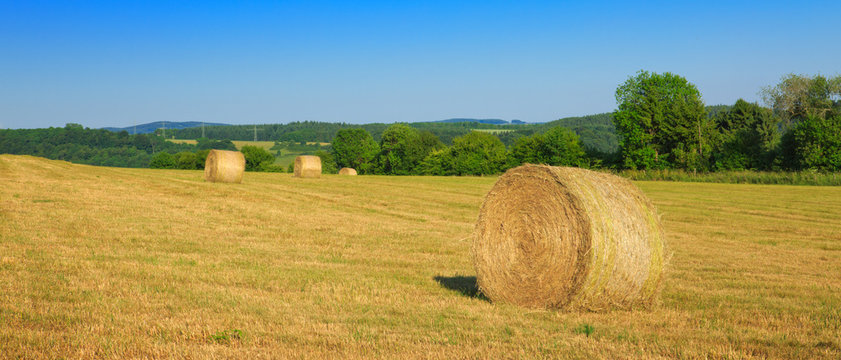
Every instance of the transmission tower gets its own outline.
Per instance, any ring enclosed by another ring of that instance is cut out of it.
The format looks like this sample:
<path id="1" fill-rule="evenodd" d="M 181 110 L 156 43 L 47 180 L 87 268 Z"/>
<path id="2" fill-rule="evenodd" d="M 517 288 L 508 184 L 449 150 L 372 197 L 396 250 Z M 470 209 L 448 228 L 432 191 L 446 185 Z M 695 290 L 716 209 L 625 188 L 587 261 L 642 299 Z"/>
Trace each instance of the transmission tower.
<path id="1" fill-rule="evenodd" d="M 257 132 L 258 130 L 256 125 L 254 125 L 254 140 L 256 143 L 257 139 Z M 260 129 L 261 132 L 264 129 Z"/>

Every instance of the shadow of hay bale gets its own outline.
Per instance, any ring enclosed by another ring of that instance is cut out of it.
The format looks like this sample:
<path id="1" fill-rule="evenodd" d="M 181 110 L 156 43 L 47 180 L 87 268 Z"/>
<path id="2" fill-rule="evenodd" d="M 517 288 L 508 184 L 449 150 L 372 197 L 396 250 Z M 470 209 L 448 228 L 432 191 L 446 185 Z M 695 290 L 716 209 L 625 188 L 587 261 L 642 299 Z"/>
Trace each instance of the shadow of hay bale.
<path id="1" fill-rule="evenodd" d="M 434 277 L 434 280 L 439 283 L 442 287 L 459 293 L 464 296 L 490 302 L 490 300 L 481 293 L 478 288 L 476 276 L 457 276 L 447 277 L 438 275 Z"/>

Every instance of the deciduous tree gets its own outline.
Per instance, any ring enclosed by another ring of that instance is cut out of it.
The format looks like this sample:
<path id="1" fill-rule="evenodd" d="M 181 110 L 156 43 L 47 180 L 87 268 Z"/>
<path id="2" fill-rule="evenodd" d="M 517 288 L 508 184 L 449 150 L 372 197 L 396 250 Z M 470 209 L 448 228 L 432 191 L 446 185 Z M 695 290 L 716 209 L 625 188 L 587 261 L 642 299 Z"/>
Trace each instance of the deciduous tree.
<path id="1" fill-rule="evenodd" d="M 816 76 L 788 74 L 776 85 L 763 88 L 761 94 L 765 103 L 772 108 L 783 120 L 787 128 L 798 121 L 811 117 L 825 119 L 837 115 L 841 115 L 841 75 L 833 78 L 827 78 L 821 75 Z"/>
<path id="2" fill-rule="evenodd" d="M 747 169 L 766 170 L 771 168 L 779 141 L 778 124 L 780 120 L 770 109 L 739 99 L 730 109 L 719 113 L 715 118 L 720 133 L 715 148 L 714 159 L 715 169 L 722 170 L 742 170 Z"/>
<path id="3" fill-rule="evenodd" d="M 714 128 L 707 117 L 700 93 L 695 86 L 682 77 L 668 72 L 661 74 L 640 71 L 617 88 L 615 95 L 618 107 L 613 116 L 619 140 L 623 166 L 634 169 L 663 168 L 677 165 L 686 168 L 695 167 L 702 163 L 709 155 L 710 144 L 709 139 Z"/>
<path id="4" fill-rule="evenodd" d="M 197 162 L 197 158 L 195 153 L 187 151 L 183 151 L 175 154 L 176 167 L 179 169 L 193 170 L 198 168 Z"/>
<path id="5" fill-rule="evenodd" d="M 338 131 L 333 139 L 332 148 L 332 154 L 336 164 L 339 168 L 346 167 L 354 168 L 361 174 L 369 173 L 372 169 L 374 160 L 379 152 L 379 146 L 368 131 L 360 128 L 354 128 L 350 129 L 342 129 Z"/>
<path id="6" fill-rule="evenodd" d="M 466 135 L 459 137 L 453 139 L 453 145 L 450 149 L 452 159 L 453 172 L 457 175 L 472 175 L 495 174 L 501 172 L 506 160 L 506 148 L 499 138 L 486 132 L 472 131 Z"/>
<path id="7" fill-rule="evenodd" d="M 241 150 L 245 158 L 246 164 L 245 171 L 262 171 L 263 166 L 272 164 L 275 159 L 273 155 L 262 147 L 252 146 L 243 146 Z"/>
<path id="8" fill-rule="evenodd" d="M 787 164 L 795 169 L 812 169 L 826 171 L 841 171 L 841 115 L 825 119 L 817 116 L 808 116 L 797 123 L 786 135 L 788 141 L 784 141 L 784 153 L 787 157 Z"/>
<path id="9" fill-rule="evenodd" d="M 444 146 L 433 133 L 419 131 L 404 124 L 395 124 L 388 127 L 382 134 L 380 145 L 380 152 L 378 155 L 378 171 L 383 174 L 404 175 L 408 175 L 418 173 L 417 167 L 423 159 L 433 151 L 443 148 Z"/>
<path id="10" fill-rule="evenodd" d="M 153 169 L 172 169 L 176 168 L 176 162 L 175 157 L 171 154 L 167 152 L 159 152 L 154 155 L 150 161 L 149 167 Z"/>

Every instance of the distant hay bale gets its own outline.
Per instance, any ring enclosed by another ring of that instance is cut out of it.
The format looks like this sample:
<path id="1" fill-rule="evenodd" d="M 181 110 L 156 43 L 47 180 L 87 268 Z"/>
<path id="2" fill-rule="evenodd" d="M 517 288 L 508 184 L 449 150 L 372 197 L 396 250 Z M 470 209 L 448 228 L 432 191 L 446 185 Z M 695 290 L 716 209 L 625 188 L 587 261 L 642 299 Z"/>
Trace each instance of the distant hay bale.
<path id="1" fill-rule="evenodd" d="M 602 310 L 609 308 L 628 308 L 650 305 L 659 293 L 664 263 L 664 234 L 654 207 L 646 196 L 628 180 L 613 175 L 575 168 L 534 165 L 525 165 L 510 170 L 500 177 L 484 200 L 475 229 L 471 251 L 480 291 L 493 301 L 537 308 Z"/>
<path id="2" fill-rule="evenodd" d="M 321 158 L 317 156 L 296 156 L 294 164 L 294 172 L 293 176 L 303 178 L 320 178 L 322 170 Z"/>
<path id="3" fill-rule="evenodd" d="M 241 183 L 245 167 L 245 159 L 243 153 L 236 151 L 214 150 L 209 151 L 205 164 L 205 180 L 211 182 L 237 183 Z"/>
<path id="4" fill-rule="evenodd" d="M 340 169 L 338 173 L 340 175 L 346 175 L 353 176 L 357 175 L 357 171 L 356 170 L 352 168 L 345 167 L 341 169 Z"/>

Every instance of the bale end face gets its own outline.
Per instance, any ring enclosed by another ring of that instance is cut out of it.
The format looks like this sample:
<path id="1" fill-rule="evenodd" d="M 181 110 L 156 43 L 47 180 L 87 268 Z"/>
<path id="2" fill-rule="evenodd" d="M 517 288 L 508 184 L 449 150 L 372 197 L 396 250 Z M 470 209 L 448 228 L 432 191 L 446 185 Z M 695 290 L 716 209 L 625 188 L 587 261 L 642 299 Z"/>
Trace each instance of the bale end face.
<path id="1" fill-rule="evenodd" d="M 212 149 L 208 154 L 205 164 L 205 180 L 209 182 L 241 183 L 245 167 L 245 162 L 244 155 L 238 151 L 229 151 Z"/>
<path id="2" fill-rule="evenodd" d="M 306 178 L 320 178 L 322 170 L 321 158 L 317 156 L 303 156 L 295 157 L 293 177 Z"/>
<path id="3" fill-rule="evenodd" d="M 510 303 L 533 308 L 579 308 L 591 310 L 610 308 L 625 308 L 649 304 L 658 292 L 662 273 L 664 249 L 663 234 L 655 209 L 641 191 L 628 181 L 616 176 L 581 169 L 531 165 L 526 165 L 510 170 L 500 177 L 485 199 L 476 226 L 471 251 L 480 289 L 492 301 Z"/>

